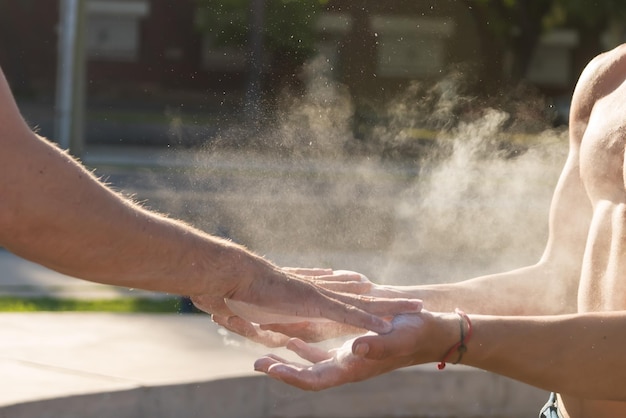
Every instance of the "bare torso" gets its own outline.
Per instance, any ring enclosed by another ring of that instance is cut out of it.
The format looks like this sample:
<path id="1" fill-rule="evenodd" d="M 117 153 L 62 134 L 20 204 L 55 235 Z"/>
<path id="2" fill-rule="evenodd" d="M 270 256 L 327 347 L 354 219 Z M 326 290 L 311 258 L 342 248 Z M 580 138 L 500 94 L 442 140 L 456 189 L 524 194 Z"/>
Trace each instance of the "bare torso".
<path id="1" fill-rule="evenodd" d="M 580 146 L 580 176 L 593 207 L 593 215 L 586 246 L 578 295 L 578 312 L 626 310 L 626 168 L 623 163 L 626 150 L 626 49 L 622 47 L 611 52 L 609 56 L 611 64 L 603 67 L 602 78 L 598 77 L 589 94 L 594 95 L 593 106 Z M 571 418 L 589 417 L 598 418 L 610 418 L 626 416 L 626 402 L 618 402 L 585 400 L 563 396 L 561 400 L 564 409 Z M 624 382 L 614 382 L 620 386 Z"/>

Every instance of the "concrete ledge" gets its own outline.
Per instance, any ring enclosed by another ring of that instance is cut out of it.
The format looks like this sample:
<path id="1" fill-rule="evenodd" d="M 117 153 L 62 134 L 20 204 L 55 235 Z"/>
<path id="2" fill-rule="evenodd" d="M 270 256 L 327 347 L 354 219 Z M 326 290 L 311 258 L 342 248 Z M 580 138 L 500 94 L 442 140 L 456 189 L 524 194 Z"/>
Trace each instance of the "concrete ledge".
<path id="1" fill-rule="evenodd" d="M 145 418 L 197 417 L 226 418 L 382 418 L 400 417 L 511 418 L 535 416 L 547 397 L 545 392 L 496 375 L 465 367 L 449 367 L 443 373 L 430 364 L 401 370 L 368 381 L 314 393 L 301 391 L 252 372 L 252 361 L 268 349 L 223 336 L 207 316 L 195 315 L 60 314 L 0 314 L 0 326 L 4 334 L 0 342 L 0 372 L 5 383 L 0 395 L 0 418 Z"/>
<path id="2" fill-rule="evenodd" d="M 261 376 L 250 376 L 195 383 L 133 388 L 133 389 L 56 398 L 13 405 L 0 409 L 0 417 L 23 418 L 86 418 L 145 418 L 197 417 L 228 418 L 408 418 L 426 417 L 435 418 L 524 418 L 535 415 L 547 398 L 546 393 L 504 378 L 476 371 L 454 371 L 441 375 L 417 369 L 395 372 L 370 381 L 316 393 L 302 392 Z"/>

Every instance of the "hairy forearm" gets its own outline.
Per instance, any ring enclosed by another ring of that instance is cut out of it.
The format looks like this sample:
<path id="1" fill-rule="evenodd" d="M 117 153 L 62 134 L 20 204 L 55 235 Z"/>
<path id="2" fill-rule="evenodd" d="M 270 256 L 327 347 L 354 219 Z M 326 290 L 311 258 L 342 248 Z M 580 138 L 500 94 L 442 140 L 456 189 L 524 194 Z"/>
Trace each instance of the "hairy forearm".
<path id="1" fill-rule="evenodd" d="M 237 245 L 212 237 L 182 223 L 145 210 L 105 186 L 69 156 L 53 145 L 22 128 L 14 131 L 11 140 L 7 140 L 0 161 L 4 168 L 0 186 L 0 194 L 4 202 L 0 208 L 0 244 L 19 255 L 69 275 L 89 280 L 116 285 L 185 294 L 202 293 L 214 293 L 225 294 L 231 291 L 227 278 L 246 276 L 254 266 L 263 268 L 264 262 Z"/>

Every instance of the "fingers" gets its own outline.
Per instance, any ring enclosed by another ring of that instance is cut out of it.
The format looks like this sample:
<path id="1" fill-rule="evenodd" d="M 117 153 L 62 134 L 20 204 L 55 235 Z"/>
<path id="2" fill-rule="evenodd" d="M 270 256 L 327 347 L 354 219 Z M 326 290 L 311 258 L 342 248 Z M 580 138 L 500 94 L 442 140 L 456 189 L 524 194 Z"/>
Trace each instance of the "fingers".
<path id="1" fill-rule="evenodd" d="M 364 275 L 356 272 L 341 270 L 337 271 L 331 271 L 331 274 L 325 275 L 317 275 L 315 280 L 323 280 L 337 282 L 352 282 L 350 281 L 359 282 L 370 282 Z"/>
<path id="2" fill-rule="evenodd" d="M 261 330 L 258 325 L 253 324 L 237 316 L 227 316 L 212 315 L 212 320 L 219 325 L 234 333 L 242 336 L 252 341 L 272 348 L 279 347 L 284 347 L 287 343 L 290 337 L 279 333 L 267 330 Z"/>
<path id="3" fill-rule="evenodd" d="M 314 346 L 310 345 L 299 339 L 293 338 L 288 341 L 286 348 L 292 351 L 302 358 L 309 361 L 313 363 L 318 363 L 322 361 L 327 360 L 332 358 L 332 354 L 327 351 Z"/>
<path id="4" fill-rule="evenodd" d="M 298 338 L 309 343 L 322 341 L 342 336 L 354 335 L 363 333 L 363 329 L 349 325 L 332 321 L 323 323 L 319 322 L 305 322 L 285 324 L 266 324 L 260 325 L 260 329 L 272 331 L 288 336 Z"/>
<path id="5" fill-rule="evenodd" d="M 334 270 L 327 268 L 302 268 L 286 267 L 281 268 L 290 273 L 305 276 L 332 276 Z"/>
<path id="6" fill-rule="evenodd" d="M 340 292 L 356 294 L 368 294 L 372 287 L 371 283 L 366 283 L 358 281 L 343 281 L 321 280 L 316 280 L 314 283 L 326 289 L 331 290 L 336 292 Z"/>
<path id="7" fill-rule="evenodd" d="M 336 300 L 330 300 L 318 303 L 320 315 L 332 320 L 348 324 L 382 334 L 390 332 L 393 328 L 390 322 L 380 317 L 382 316 L 391 316 L 403 313 L 417 313 L 421 311 L 422 307 L 422 301 L 415 299 L 388 299 L 365 297 L 357 295 L 350 295 L 339 293 L 332 293 L 332 297 Z M 337 304 L 337 300 L 344 305 L 342 306 Z"/>
<path id="8" fill-rule="evenodd" d="M 346 270 L 334 270 L 332 275 L 335 280 L 347 280 L 349 279 L 357 281 L 366 282 L 370 282 L 370 280 L 364 275 L 360 273 L 352 271 Z"/>
<path id="9" fill-rule="evenodd" d="M 369 281 L 365 276 L 357 272 L 345 270 L 335 270 L 328 268 L 305 268 L 283 267 L 283 270 L 290 273 L 314 278 L 316 280 L 339 281 L 355 281 L 360 282 Z"/>
<path id="10" fill-rule="evenodd" d="M 334 313 L 326 311 L 324 307 L 319 307 L 319 313 L 325 317 L 348 325 L 381 333 L 385 333 L 391 331 L 389 324 L 377 316 L 391 316 L 403 313 L 417 313 L 423 308 L 420 300 L 401 298 L 391 298 L 387 300 L 369 298 L 360 296 L 371 292 L 373 285 L 364 275 L 356 272 L 344 270 L 331 271 L 330 275 L 324 275 L 325 269 L 290 269 L 290 271 L 302 274 L 315 273 L 314 284 L 320 288 L 333 292 L 330 298 L 338 300 L 352 306 L 344 307 L 343 318 L 338 318 Z M 311 341 L 310 337 L 304 339 Z"/>
<path id="11" fill-rule="evenodd" d="M 394 331 L 385 335 L 378 335 L 370 333 L 355 338 L 352 344 L 352 353 L 359 357 L 371 360 L 385 360 L 391 357 L 400 357 L 405 356 L 412 357 L 416 355 L 420 348 L 424 346 L 420 341 L 424 328 L 424 319 L 427 313 L 416 315 L 399 315 L 393 319 Z"/>
<path id="12" fill-rule="evenodd" d="M 253 281 L 251 286 L 244 290 L 240 294 L 231 294 L 229 300 L 251 308 L 251 317 L 236 311 L 236 314 L 257 323 L 275 323 L 313 321 L 321 319 L 327 319 L 380 333 L 386 333 L 391 331 L 393 327 L 383 316 L 389 317 L 401 313 L 415 313 L 421 310 L 422 304 L 420 300 L 400 298 L 377 298 L 332 291 L 316 285 L 314 281 L 308 281 L 297 275 L 290 275 L 283 270 L 280 275 L 270 275 L 264 280 Z M 261 320 L 261 314 L 272 315 Z M 234 305 L 229 307 L 234 311 Z"/>
<path id="13" fill-rule="evenodd" d="M 333 378 L 329 381 L 328 376 L 318 370 L 318 363 L 326 361 L 331 361 L 333 356 L 331 353 L 308 344 L 298 339 L 290 339 L 286 347 L 302 358 L 313 363 L 312 367 L 294 362 L 290 362 L 278 356 L 271 354 L 265 356 L 257 360 L 254 365 L 255 370 L 262 372 L 273 378 L 304 390 L 315 391 L 321 390 L 335 385 Z"/>
<path id="14" fill-rule="evenodd" d="M 266 356 L 256 361 L 254 366 L 256 371 L 262 372 L 273 378 L 304 390 L 317 391 L 333 386 L 328 384 L 322 385 L 316 373 L 313 372 L 311 368 L 285 361 L 278 360 L 273 356 Z"/>
<path id="15" fill-rule="evenodd" d="M 423 309 L 423 304 L 420 299 L 398 298 L 386 298 L 349 294 L 339 292 L 329 291 L 331 297 L 340 301 L 348 304 L 376 315 L 389 316 L 412 313 L 418 313 Z"/>
<path id="16" fill-rule="evenodd" d="M 200 310 L 210 314 L 216 314 L 224 316 L 228 316 L 233 314 L 231 310 L 227 306 L 224 301 L 223 297 L 216 297 L 205 295 L 191 297 L 193 304 Z"/>
<path id="17" fill-rule="evenodd" d="M 308 367 L 300 364 L 290 363 L 289 361 L 274 354 L 268 354 L 256 360 L 254 364 L 254 370 L 266 373 L 268 373 L 270 368 L 275 365 L 280 364 L 292 364 L 293 367 L 297 367 L 301 369 Z"/>
<path id="18" fill-rule="evenodd" d="M 309 322 L 303 321 L 304 322 L 288 323 L 280 323 L 264 324 L 260 324 L 260 329 L 265 330 L 277 332 L 287 335 L 305 340 L 310 342 L 305 336 L 303 339 L 302 335 L 308 334 L 313 326 L 313 324 Z"/>
<path id="19" fill-rule="evenodd" d="M 260 329 L 282 334 L 282 335 L 300 339 L 307 342 L 319 342 L 330 338 L 334 338 L 338 332 L 342 335 L 344 335 L 334 328 L 342 325 L 330 321 L 324 324 L 311 322 L 305 321 L 307 322 L 291 323 L 265 324 L 260 325 Z"/>
<path id="20" fill-rule="evenodd" d="M 389 356 L 387 348 L 385 344 L 381 339 L 374 336 L 368 336 L 364 337 L 359 337 L 354 340 L 352 347 L 352 353 L 360 357 L 372 360 L 383 360 Z"/>
<path id="21" fill-rule="evenodd" d="M 225 328 L 230 331 L 245 337 L 250 338 L 256 335 L 257 331 L 251 323 L 242 319 L 238 317 L 228 316 L 222 316 L 214 314 L 211 318 L 217 324 Z"/>

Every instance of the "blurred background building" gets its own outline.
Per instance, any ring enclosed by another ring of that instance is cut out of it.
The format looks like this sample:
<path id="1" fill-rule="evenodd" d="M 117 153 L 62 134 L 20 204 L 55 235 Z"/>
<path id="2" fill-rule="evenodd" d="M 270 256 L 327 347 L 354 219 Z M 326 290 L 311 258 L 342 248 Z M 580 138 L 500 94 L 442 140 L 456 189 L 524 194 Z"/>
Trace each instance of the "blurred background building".
<path id="1" fill-rule="evenodd" d="M 306 80 L 301 67 L 316 55 L 324 55 L 331 78 L 347 87 L 359 113 L 367 114 L 405 90 L 413 81 L 432 82 L 452 73 L 461 74 L 468 84 L 469 94 L 489 96 L 522 82 L 554 101 L 561 113 L 559 123 L 566 120 L 567 99 L 583 65 L 593 56 L 624 39 L 618 12 L 610 14 L 595 7 L 593 14 L 588 12 L 589 6 L 571 5 L 562 1 L 473 1 L 391 0 L 387 1 L 305 0 L 298 2 L 282 0 L 81 0 L 85 2 L 86 87 L 89 107 L 114 103 L 123 108 L 152 108 L 161 112 L 167 107 L 183 105 L 200 112 L 226 108 L 236 112 L 252 100 L 271 108 L 276 97 L 287 88 L 297 94 Z M 52 104 L 56 87 L 60 13 L 59 0 L 0 0 L 0 63 L 20 100 Z"/>

